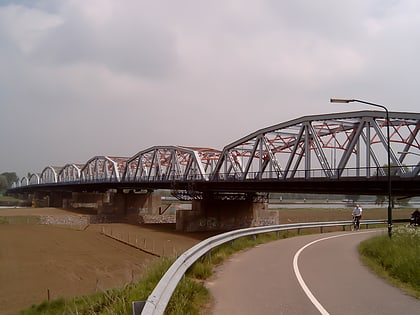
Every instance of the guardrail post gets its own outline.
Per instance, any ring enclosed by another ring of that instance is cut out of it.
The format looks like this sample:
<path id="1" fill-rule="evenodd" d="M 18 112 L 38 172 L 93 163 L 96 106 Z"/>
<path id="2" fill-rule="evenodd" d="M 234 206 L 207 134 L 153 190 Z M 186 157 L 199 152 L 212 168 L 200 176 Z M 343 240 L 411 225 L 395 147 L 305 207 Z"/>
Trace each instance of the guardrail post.
<path id="1" fill-rule="evenodd" d="M 322 226 L 320 228 L 320 233 L 322 234 L 324 230 Z"/>
<path id="2" fill-rule="evenodd" d="M 132 314 L 135 315 L 141 315 L 141 313 L 144 307 L 146 302 L 144 301 L 133 301 L 132 304 Z"/>

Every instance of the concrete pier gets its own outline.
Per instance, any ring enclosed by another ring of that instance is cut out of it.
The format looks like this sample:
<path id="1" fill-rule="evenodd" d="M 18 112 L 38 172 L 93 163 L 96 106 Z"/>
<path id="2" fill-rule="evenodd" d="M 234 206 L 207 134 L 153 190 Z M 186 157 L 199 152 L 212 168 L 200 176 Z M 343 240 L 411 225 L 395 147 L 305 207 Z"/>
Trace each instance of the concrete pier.
<path id="1" fill-rule="evenodd" d="M 194 200 L 192 203 L 192 211 L 182 210 L 177 211 L 176 224 L 176 229 L 184 231 L 198 231 L 221 230 L 229 230 L 257 226 L 278 224 L 279 220 L 278 211 L 268 210 L 268 200 L 263 200 L 254 194 L 246 196 L 245 200 L 235 200 L 217 199 L 209 197 L 201 200 Z"/>

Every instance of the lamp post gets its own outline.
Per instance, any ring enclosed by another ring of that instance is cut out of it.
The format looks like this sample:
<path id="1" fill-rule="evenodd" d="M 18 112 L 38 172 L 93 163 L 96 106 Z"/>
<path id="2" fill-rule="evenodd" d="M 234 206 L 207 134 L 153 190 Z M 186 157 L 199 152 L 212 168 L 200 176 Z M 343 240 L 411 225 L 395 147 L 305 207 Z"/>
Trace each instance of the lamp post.
<path id="1" fill-rule="evenodd" d="M 361 100 L 355 99 L 337 99 L 331 98 L 330 101 L 332 103 L 347 103 L 356 102 L 364 104 L 381 108 L 386 111 L 387 133 L 387 154 L 388 166 L 387 170 L 388 190 L 388 234 L 391 239 L 392 236 L 392 197 L 391 174 L 391 165 L 390 142 L 389 119 L 389 114 L 388 109 L 384 106 L 380 104 L 373 103 Z"/>

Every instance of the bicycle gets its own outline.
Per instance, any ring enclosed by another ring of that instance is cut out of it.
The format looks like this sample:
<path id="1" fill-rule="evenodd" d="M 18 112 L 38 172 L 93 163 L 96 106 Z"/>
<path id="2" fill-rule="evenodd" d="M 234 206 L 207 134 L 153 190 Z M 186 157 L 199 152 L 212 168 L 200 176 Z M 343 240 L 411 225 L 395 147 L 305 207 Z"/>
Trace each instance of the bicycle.
<path id="1" fill-rule="evenodd" d="M 360 228 L 360 216 L 353 216 L 352 224 L 351 227 L 351 231 L 359 230 Z"/>

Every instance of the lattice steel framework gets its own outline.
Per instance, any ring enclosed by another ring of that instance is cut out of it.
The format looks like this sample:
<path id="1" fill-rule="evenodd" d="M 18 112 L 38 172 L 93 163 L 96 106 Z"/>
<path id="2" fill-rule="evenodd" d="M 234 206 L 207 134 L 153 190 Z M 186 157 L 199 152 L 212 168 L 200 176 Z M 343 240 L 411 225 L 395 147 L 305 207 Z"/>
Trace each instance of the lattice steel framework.
<path id="1" fill-rule="evenodd" d="M 71 182 L 75 182 L 80 180 L 81 176 L 81 169 L 85 166 L 82 164 L 66 164 L 62 169 L 59 174 L 58 177 L 58 182 L 64 183 Z"/>
<path id="2" fill-rule="evenodd" d="M 42 184 L 53 183 L 57 183 L 58 181 L 58 174 L 61 170 L 63 168 L 59 167 L 48 166 L 41 172 L 40 179 L 40 183 Z"/>
<path id="3" fill-rule="evenodd" d="M 163 181 L 186 180 L 208 180 L 209 176 L 214 170 L 220 155 L 220 151 L 214 149 L 193 147 L 169 146 L 155 146 L 148 149 L 141 151 L 127 161 L 126 170 L 123 179 L 125 181 Z"/>
<path id="4" fill-rule="evenodd" d="M 128 158 L 126 157 L 95 156 L 87 162 L 81 170 L 80 174 L 80 178 L 81 182 L 87 182 L 114 181 L 119 182 L 121 179 L 121 177 L 124 172 Z"/>
<path id="5" fill-rule="evenodd" d="M 39 174 L 35 173 L 34 173 L 30 175 L 28 181 L 28 185 L 36 185 L 40 184 L 40 178 Z"/>
<path id="6" fill-rule="evenodd" d="M 259 130 L 225 147 L 217 164 L 213 179 L 218 180 L 241 180 L 311 178 L 336 178 L 346 176 L 386 176 L 387 152 L 386 116 L 384 112 L 378 111 L 361 111 L 355 112 L 312 116 L 308 116 Z M 420 127 L 420 113 L 404 113 L 390 112 L 390 131 L 392 171 L 394 175 L 418 175 L 419 171 L 418 164 L 415 169 L 407 169 L 403 164 L 407 154 L 401 152 L 413 152 L 418 154 L 420 147 L 419 131 Z"/>

